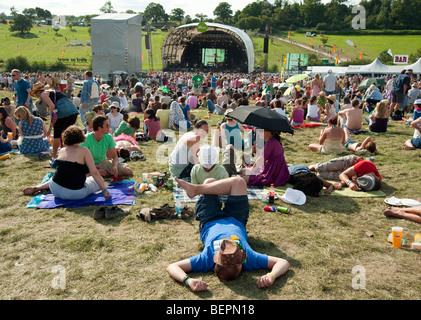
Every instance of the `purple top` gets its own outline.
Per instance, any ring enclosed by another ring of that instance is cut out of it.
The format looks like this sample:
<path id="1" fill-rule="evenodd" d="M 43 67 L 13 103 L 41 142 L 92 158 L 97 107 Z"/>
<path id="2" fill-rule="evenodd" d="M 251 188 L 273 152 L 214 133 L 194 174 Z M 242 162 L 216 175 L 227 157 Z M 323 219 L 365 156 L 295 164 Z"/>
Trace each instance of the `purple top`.
<path id="1" fill-rule="evenodd" d="M 279 142 L 274 138 L 270 138 L 265 144 L 263 152 L 264 159 L 263 172 L 257 175 L 250 175 L 248 185 L 253 186 L 270 186 L 273 182 L 274 186 L 282 186 L 286 184 L 289 180 L 290 176 L 287 164 L 284 157 L 284 150 L 280 142 Z"/>
<path id="2" fill-rule="evenodd" d="M 303 123 L 304 119 L 304 110 L 302 109 L 295 109 L 294 116 L 292 120 L 294 121 L 292 122 L 299 123 Z"/>
<path id="3" fill-rule="evenodd" d="M 370 126 L 369 125 L 369 130 L 373 132 L 386 132 L 387 130 L 388 118 L 378 118 L 374 117 Z"/>

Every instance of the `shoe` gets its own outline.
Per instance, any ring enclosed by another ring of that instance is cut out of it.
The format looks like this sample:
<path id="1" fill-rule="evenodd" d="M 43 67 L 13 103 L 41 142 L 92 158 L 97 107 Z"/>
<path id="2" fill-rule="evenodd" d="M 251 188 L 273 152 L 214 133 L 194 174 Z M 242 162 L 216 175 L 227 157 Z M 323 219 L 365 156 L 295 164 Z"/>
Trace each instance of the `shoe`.
<path id="1" fill-rule="evenodd" d="M 145 208 L 141 210 L 140 210 L 139 215 L 135 216 L 143 221 L 148 222 L 152 221 L 151 220 L 151 217 L 150 208 Z"/>
<path id="2" fill-rule="evenodd" d="M 105 211 L 105 219 L 110 220 L 118 217 L 122 217 L 126 216 L 130 214 L 130 210 L 124 210 L 116 206 L 112 206 L 111 208 L 107 208 Z"/>
<path id="3" fill-rule="evenodd" d="M 102 208 L 96 209 L 94 210 L 93 219 L 96 220 L 104 219 L 105 217 L 106 211 L 106 207 L 100 207 Z"/>
<path id="4" fill-rule="evenodd" d="M 158 208 L 153 208 L 151 211 L 151 218 L 154 219 L 172 219 L 176 218 L 176 212 L 175 207 L 172 207 L 167 204 L 166 204 Z"/>
<path id="5" fill-rule="evenodd" d="M 181 218 L 183 219 L 187 219 L 191 218 L 194 214 L 194 209 L 190 207 L 186 206 L 184 206 L 181 211 Z"/>
<path id="6" fill-rule="evenodd" d="M 402 116 L 401 116 L 400 112 L 396 112 L 392 115 L 391 119 L 395 121 L 399 121 L 402 120 Z"/>

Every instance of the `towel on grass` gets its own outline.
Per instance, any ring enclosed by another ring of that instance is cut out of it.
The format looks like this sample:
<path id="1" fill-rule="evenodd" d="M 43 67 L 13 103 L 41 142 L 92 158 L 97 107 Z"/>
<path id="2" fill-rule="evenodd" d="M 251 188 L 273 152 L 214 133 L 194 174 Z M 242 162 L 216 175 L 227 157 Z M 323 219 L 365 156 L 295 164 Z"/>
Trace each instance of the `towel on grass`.
<path id="1" fill-rule="evenodd" d="M 354 198 L 360 198 L 381 197 L 385 197 L 386 195 L 382 190 L 372 191 L 356 191 L 352 190 L 347 187 L 345 187 L 339 190 L 333 190 L 331 194 L 329 195 L 324 194 L 323 189 L 320 193 L 320 196 L 340 196 Z M 293 188 L 293 185 L 289 184 L 287 184 L 279 187 L 275 187 L 275 193 L 282 195 L 284 194 L 288 187 L 289 188 Z M 265 187 L 265 192 L 269 192 L 270 187 Z M 329 181 L 333 183 L 338 181 Z"/>
<path id="2" fill-rule="evenodd" d="M 84 199 L 76 200 L 66 200 L 57 198 L 52 194 L 41 194 L 36 196 L 27 204 L 27 208 L 48 209 L 52 209 L 60 207 L 66 207 L 70 208 L 90 206 L 101 206 L 124 205 L 134 205 L 135 201 L 135 190 L 134 192 L 135 181 L 131 180 L 124 180 L 120 182 L 112 182 L 108 184 L 108 189 L 111 195 L 111 197 L 106 201 L 101 191 L 90 195 Z M 48 179 L 47 176 L 43 180 Z"/>
<path id="3" fill-rule="evenodd" d="M 197 202 L 200 196 L 200 195 L 195 196 L 193 199 L 189 198 L 186 193 L 185 190 L 180 187 L 179 187 L 177 183 L 174 183 L 173 194 L 174 201 L 176 200 L 176 196 L 179 196 L 180 201 L 183 203 L 192 203 Z M 259 186 L 248 186 L 247 191 L 247 195 L 249 200 L 260 200 L 262 196 L 263 191 L 263 187 Z M 219 196 L 221 201 L 225 201 L 226 200 L 228 196 L 226 195 L 222 195 L 220 196 Z M 191 183 L 191 178 L 184 178 L 183 180 L 187 181 L 187 182 Z"/>

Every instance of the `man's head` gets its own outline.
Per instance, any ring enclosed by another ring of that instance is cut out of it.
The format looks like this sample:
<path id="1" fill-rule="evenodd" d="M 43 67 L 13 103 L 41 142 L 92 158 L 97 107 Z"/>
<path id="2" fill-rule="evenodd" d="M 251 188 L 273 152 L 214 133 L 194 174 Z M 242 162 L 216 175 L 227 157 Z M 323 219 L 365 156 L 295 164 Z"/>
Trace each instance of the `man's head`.
<path id="1" fill-rule="evenodd" d="M 92 121 L 94 131 L 104 131 L 104 133 L 108 133 L 109 127 L 108 117 L 102 115 L 98 115 L 94 117 Z"/>
<path id="2" fill-rule="evenodd" d="M 238 243 L 232 240 L 225 239 L 221 242 L 219 251 L 216 252 L 214 256 L 215 268 L 215 272 L 220 279 L 225 280 L 232 280 L 236 278 L 241 271 L 242 267 L 242 263 L 246 260 L 247 256 L 246 252 L 242 249 Z"/>
<path id="3" fill-rule="evenodd" d="M 84 75 L 86 76 L 84 77 L 91 78 L 93 77 L 93 75 L 92 71 L 86 71 Z"/>
<path id="4" fill-rule="evenodd" d="M 13 69 L 11 73 L 11 75 L 14 81 L 20 81 L 21 77 L 21 73 L 20 70 L 16 69 Z"/>

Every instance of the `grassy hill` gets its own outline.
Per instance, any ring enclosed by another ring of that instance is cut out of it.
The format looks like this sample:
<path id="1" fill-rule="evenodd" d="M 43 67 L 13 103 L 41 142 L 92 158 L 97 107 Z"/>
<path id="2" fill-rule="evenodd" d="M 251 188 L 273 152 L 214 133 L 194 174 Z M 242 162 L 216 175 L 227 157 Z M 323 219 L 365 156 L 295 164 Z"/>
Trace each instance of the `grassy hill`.
<path id="1" fill-rule="evenodd" d="M 69 69 L 78 70 L 84 70 L 91 67 L 91 46 L 85 44 L 90 38 L 89 29 L 85 27 L 77 27 L 61 29 L 56 33 L 50 26 L 34 26 L 29 34 L 23 35 L 11 34 L 7 25 L 0 25 L 0 37 L 3 41 L 0 47 L 0 70 L 4 69 L 4 63 L 9 58 L 18 56 L 21 52 L 30 62 L 39 61 L 44 61 L 48 64 L 52 64 L 63 58 L 70 60 L 65 62 Z M 416 35 L 393 35 L 375 36 L 371 35 L 363 36 L 328 35 L 328 45 L 335 45 L 342 56 L 352 60 L 359 57 L 361 51 L 365 59 L 374 60 L 381 51 L 391 49 L 394 54 L 409 54 L 421 47 L 420 37 Z M 311 51 L 291 43 L 284 42 L 273 37 L 269 45 L 268 64 L 269 70 L 279 69 L 282 62 L 282 57 L 288 53 L 310 53 Z M 167 32 L 155 31 L 152 34 L 152 58 L 147 50 L 143 50 L 143 70 L 162 70 L 161 52 L 162 44 Z M 255 64 L 263 66 L 265 57 L 263 53 L 263 37 L 255 33 L 251 33 L 250 36 L 253 42 L 255 50 Z M 309 39 L 302 33 L 291 32 L 290 40 L 295 41 L 299 44 L 309 45 Z M 319 36 L 312 38 L 312 45 L 317 48 L 322 43 Z M 70 45 L 71 40 L 83 41 L 83 45 L 75 46 Z M 348 38 L 355 43 L 356 47 L 351 47 L 345 42 Z"/>

